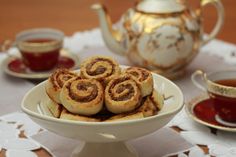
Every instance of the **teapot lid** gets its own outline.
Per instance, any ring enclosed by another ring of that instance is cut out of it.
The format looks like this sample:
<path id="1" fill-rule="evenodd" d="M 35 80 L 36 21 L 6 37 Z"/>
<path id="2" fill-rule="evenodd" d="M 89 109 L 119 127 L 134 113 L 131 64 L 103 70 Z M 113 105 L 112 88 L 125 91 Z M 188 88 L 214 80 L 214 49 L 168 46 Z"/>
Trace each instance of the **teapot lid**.
<path id="1" fill-rule="evenodd" d="M 136 8 L 139 12 L 140 11 L 147 13 L 167 13 L 180 12 L 184 10 L 185 10 L 185 0 L 143 0 L 137 4 Z"/>

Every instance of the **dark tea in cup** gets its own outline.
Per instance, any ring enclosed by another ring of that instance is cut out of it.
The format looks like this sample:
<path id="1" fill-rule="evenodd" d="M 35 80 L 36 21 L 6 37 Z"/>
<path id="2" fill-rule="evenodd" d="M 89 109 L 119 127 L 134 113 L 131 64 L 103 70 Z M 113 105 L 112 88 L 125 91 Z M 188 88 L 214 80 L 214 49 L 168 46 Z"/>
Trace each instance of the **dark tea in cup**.
<path id="1" fill-rule="evenodd" d="M 208 92 L 209 96 L 213 99 L 214 107 L 218 117 L 217 116 L 216 120 L 219 119 L 220 120 L 219 122 L 224 124 L 226 125 L 230 124 L 232 126 L 236 125 L 236 70 L 234 71 L 222 71 L 209 73 L 205 73 L 199 70 L 192 74 L 192 80 L 195 85 L 201 89 Z M 201 81 L 196 77 L 200 76 L 201 77 Z"/>
<path id="2" fill-rule="evenodd" d="M 17 46 L 21 53 L 23 61 L 23 63 L 33 71 L 45 71 L 54 68 L 58 61 L 60 53 L 60 49 L 62 48 L 64 35 L 61 31 L 53 29 L 43 28 L 41 29 L 35 29 L 24 31 L 20 33 L 16 36 L 16 42 Z"/>
<path id="3" fill-rule="evenodd" d="M 223 95 L 216 94 L 213 92 L 208 93 L 210 94 L 214 101 L 214 107 L 216 111 L 220 118 L 228 122 L 231 122 L 236 123 L 236 94 L 235 97 L 230 97 Z M 229 79 L 219 80 L 215 81 L 215 83 L 220 85 L 229 87 L 234 88 L 236 88 L 236 78 L 234 79 Z"/>

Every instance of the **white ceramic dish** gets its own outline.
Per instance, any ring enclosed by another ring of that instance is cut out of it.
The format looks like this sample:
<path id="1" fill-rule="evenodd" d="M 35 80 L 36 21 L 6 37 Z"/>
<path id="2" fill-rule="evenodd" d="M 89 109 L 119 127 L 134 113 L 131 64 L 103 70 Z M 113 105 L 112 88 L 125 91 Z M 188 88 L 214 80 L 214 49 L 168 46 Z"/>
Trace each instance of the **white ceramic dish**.
<path id="1" fill-rule="evenodd" d="M 2 67 L 5 73 L 14 77 L 30 79 L 44 79 L 48 78 L 54 69 L 52 70 L 47 71 L 43 72 L 34 72 L 28 69 L 27 70 L 26 72 L 16 72 L 11 70 L 8 66 L 10 63 L 11 62 L 17 58 L 21 58 L 20 55 L 16 55 L 18 56 L 7 57 L 2 63 Z M 79 66 L 79 60 L 78 56 L 74 54 L 68 50 L 67 49 L 63 49 L 60 51 L 60 55 L 64 57 L 66 57 L 74 61 L 74 66 L 70 68 L 72 69 L 77 69 Z"/>
<path id="2" fill-rule="evenodd" d="M 52 117 L 45 106 L 45 102 L 49 99 L 48 98 L 45 92 L 45 82 L 41 83 L 32 89 L 25 95 L 21 104 L 21 107 L 24 112 L 29 115 L 31 119 L 46 129 L 55 133 L 62 136 L 75 139 L 81 140 L 86 142 L 86 143 L 82 150 L 75 150 L 72 154 L 73 157 L 90 157 L 94 156 L 99 157 L 134 157 L 137 155 L 128 148 L 124 142 L 125 141 L 146 135 L 155 131 L 161 128 L 167 124 L 176 114 L 183 106 L 184 100 L 183 95 L 180 89 L 173 83 L 167 79 L 159 75 L 153 73 L 154 82 L 155 88 L 164 94 L 166 98 L 170 97 L 165 103 L 161 111 L 156 115 L 151 117 L 140 119 L 134 120 L 130 120 L 118 122 L 84 122 L 65 120 L 59 119 Z"/>

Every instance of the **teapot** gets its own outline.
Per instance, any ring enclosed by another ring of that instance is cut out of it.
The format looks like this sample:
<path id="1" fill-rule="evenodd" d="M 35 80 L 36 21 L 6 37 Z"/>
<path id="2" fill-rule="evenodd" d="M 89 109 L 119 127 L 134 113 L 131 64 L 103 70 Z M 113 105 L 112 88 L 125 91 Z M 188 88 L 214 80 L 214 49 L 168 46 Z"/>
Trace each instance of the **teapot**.
<path id="1" fill-rule="evenodd" d="M 132 63 L 138 66 L 143 67 L 170 78 L 179 78 L 184 72 L 186 67 L 194 58 L 198 53 L 200 48 L 211 40 L 215 38 L 222 26 L 224 21 L 224 9 L 220 0 L 200 0 L 201 7 L 195 10 L 192 10 L 186 0 L 140 0 L 133 8 L 129 8 L 127 12 L 123 14 L 119 22 L 114 27 L 112 24 L 106 8 L 102 5 L 97 3 L 92 5 L 91 8 L 95 10 L 99 18 L 102 35 L 105 43 L 110 50 L 115 53 L 127 56 Z M 218 17 L 216 24 L 209 35 L 203 37 L 204 33 L 202 23 L 202 8 L 209 4 L 213 5 L 216 8 Z"/>

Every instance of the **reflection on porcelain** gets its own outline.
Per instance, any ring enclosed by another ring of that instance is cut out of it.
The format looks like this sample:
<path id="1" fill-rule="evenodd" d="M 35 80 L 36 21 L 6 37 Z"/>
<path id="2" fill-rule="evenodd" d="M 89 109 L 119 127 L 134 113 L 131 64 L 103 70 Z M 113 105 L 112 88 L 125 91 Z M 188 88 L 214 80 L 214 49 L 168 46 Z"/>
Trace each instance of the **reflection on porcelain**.
<path id="1" fill-rule="evenodd" d="M 202 0 L 202 6 L 209 4 L 214 4 L 217 9 L 219 17 L 216 26 L 208 38 L 203 40 L 203 29 L 201 25 L 201 9 L 194 11 L 189 9 L 188 6 L 184 0 L 180 1 L 172 0 L 142 0 L 133 8 L 131 8 L 122 16 L 117 29 L 113 29 L 110 23 L 110 20 L 106 11 L 105 7 L 99 4 L 95 4 L 91 7 L 97 11 L 104 40 L 107 45 L 113 52 L 126 55 L 130 60 L 130 61 L 139 66 L 145 67 L 151 70 L 159 71 L 161 74 L 174 73 L 183 69 L 196 55 L 200 47 L 215 37 L 223 23 L 223 7 L 220 0 Z"/>

